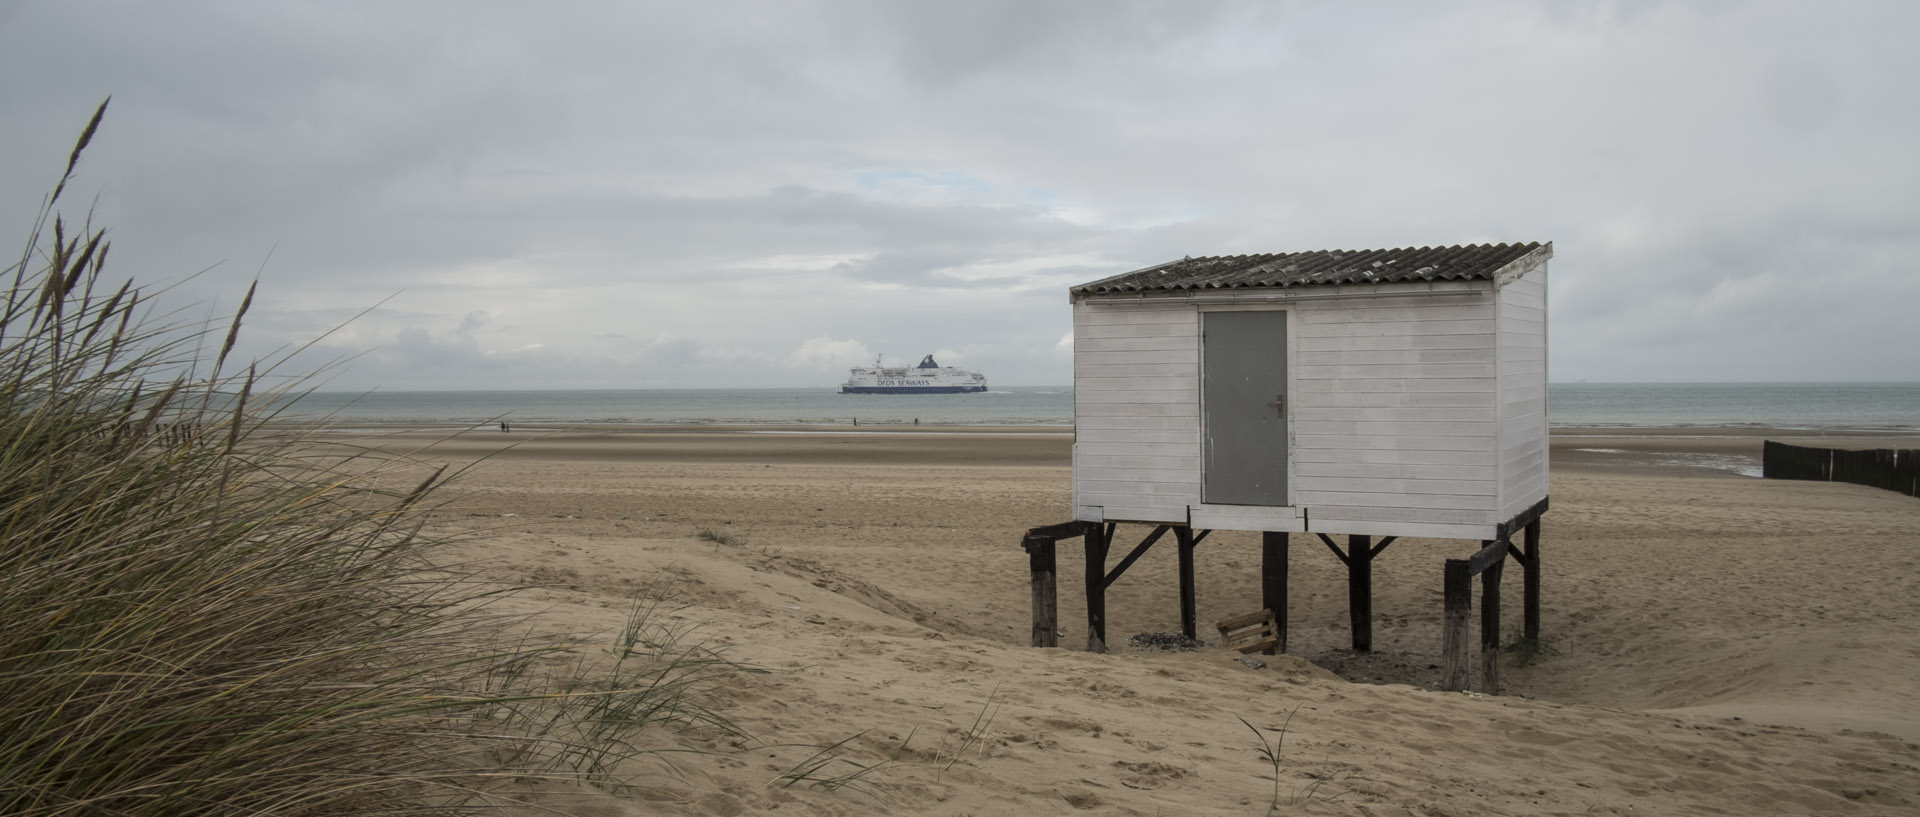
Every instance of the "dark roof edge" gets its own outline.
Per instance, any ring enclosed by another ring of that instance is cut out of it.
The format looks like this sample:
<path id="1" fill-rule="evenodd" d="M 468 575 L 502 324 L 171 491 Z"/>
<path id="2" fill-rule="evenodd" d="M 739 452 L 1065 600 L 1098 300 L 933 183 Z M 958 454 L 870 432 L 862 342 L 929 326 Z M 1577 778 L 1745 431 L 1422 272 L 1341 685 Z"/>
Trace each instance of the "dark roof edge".
<path id="1" fill-rule="evenodd" d="M 1553 243 L 1548 241 L 1519 258 L 1493 271 L 1494 288 L 1497 290 L 1522 277 L 1544 264 L 1553 257 Z"/>
<path id="2" fill-rule="evenodd" d="M 1073 299 L 1075 291 L 1097 286 L 1135 274 L 1153 271 L 1190 260 L 1191 256 L 1187 256 L 1180 259 L 1176 259 L 1150 266 L 1117 274 L 1093 281 L 1069 287 L 1070 300 Z"/>
<path id="3" fill-rule="evenodd" d="M 1456 294 L 1476 286 L 1482 291 L 1496 291 L 1500 289 L 1489 276 L 1446 280 L 1408 280 L 1368 283 L 1335 283 L 1277 287 L 1242 287 L 1203 289 L 1174 289 L 1095 293 L 1069 291 L 1069 303 L 1093 302 L 1122 303 L 1157 301 L 1176 301 L 1192 303 L 1212 301 L 1231 301 L 1236 299 L 1293 301 L 1392 295 L 1402 296 Z"/>
<path id="4" fill-rule="evenodd" d="M 1546 263 L 1553 255 L 1552 242 L 1531 242 L 1407 247 L 1366 250 L 1333 250 L 1229 256 L 1187 257 L 1068 287 L 1069 302 L 1127 296 L 1145 297 L 1152 293 L 1264 290 L 1364 284 L 1370 287 L 1417 281 L 1484 281 L 1497 290 Z M 1388 266 L 1415 256 L 1414 261 L 1425 265 L 1416 270 L 1385 271 L 1380 275 L 1351 265 L 1371 259 L 1371 268 L 1382 269 L 1381 255 L 1399 255 L 1384 262 Z M 1487 264 L 1500 256 L 1509 259 L 1495 267 Z M 1277 262 L 1286 264 L 1285 269 L 1273 267 Z M 1277 268 L 1280 275 L 1267 275 Z"/>

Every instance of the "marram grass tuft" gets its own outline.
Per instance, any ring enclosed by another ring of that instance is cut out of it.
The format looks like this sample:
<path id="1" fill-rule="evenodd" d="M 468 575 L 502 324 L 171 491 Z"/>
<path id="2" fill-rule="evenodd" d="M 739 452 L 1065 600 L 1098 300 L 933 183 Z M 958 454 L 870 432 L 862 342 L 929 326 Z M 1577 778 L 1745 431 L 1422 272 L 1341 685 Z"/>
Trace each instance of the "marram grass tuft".
<path id="1" fill-rule="evenodd" d="M 136 286 L 110 284 L 104 273 L 108 242 L 90 223 L 72 235 L 56 206 L 106 107 L 103 102 L 40 213 L 0 310 L 0 815 L 245 815 L 470 813 L 513 798 L 512 780 L 564 778 L 618 790 L 624 763 L 649 753 L 637 730 L 666 722 L 726 730 L 731 725 L 700 705 L 700 697 L 736 667 L 694 644 L 655 654 L 627 650 L 621 661 L 660 661 L 665 670 L 583 668 L 562 679 L 532 673 L 536 658 L 576 643 L 527 636 L 521 622 L 491 611 L 498 589 L 436 566 L 411 510 L 435 489 L 435 478 L 392 493 L 369 488 L 384 466 L 367 458 L 318 457 L 304 440 L 266 425 L 289 394 L 260 387 L 272 366 L 225 372 L 240 317 L 218 328 L 154 324 Z M 651 720 L 624 727 L 594 712 L 659 713 Z M 204 341 L 218 339 L 212 365 L 198 356 Z"/>

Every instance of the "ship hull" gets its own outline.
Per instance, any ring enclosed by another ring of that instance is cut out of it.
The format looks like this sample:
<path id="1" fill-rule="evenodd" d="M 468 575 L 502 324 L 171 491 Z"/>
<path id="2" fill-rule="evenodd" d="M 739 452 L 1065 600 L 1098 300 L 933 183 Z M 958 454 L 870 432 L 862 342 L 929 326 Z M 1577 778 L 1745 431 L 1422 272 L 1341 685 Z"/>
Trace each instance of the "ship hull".
<path id="1" fill-rule="evenodd" d="M 841 387 L 841 394 L 867 394 L 918 395 L 980 393 L 989 390 L 984 386 L 906 386 L 902 387 L 886 386 L 861 386 L 845 385 Z"/>
<path id="2" fill-rule="evenodd" d="M 987 381 L 983 375 L 957 368 L 939 366 L 931 355 L 927 355 L 917 367 L 886 367 L 877 358 L 874 367 L 851 368 L 849 380 L 841 386 L 840 394 L 854 394 L 935 395 L 987 392 Z"/>

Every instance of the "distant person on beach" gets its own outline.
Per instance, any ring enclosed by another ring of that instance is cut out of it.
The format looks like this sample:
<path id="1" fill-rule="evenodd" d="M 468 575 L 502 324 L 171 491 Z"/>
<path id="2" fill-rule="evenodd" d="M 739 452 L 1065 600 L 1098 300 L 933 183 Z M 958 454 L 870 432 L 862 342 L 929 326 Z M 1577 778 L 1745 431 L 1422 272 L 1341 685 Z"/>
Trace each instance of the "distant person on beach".
<path id="1" fill-rule="evenodd" d="M 499 425 L 502 433 L 508 433 L 510 429 L 509 423 L 505 421 L 501 421 Z"/>

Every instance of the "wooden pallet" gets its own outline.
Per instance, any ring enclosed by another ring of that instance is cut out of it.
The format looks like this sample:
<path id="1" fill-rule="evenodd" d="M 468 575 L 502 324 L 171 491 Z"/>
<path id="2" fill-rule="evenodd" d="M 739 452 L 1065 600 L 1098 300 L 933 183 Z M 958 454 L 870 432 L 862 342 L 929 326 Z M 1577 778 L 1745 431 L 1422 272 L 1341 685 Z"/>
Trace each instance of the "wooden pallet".
<path id="1" fill-rule="evenodd" d="M 1224 619 L 1216 623 L 1223 647 L 1246 654 L 1274 649 L 1279 646 L 1278 630 L 1274 613 L 1267 608 L 1256 612 Z"/>

